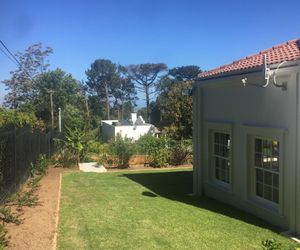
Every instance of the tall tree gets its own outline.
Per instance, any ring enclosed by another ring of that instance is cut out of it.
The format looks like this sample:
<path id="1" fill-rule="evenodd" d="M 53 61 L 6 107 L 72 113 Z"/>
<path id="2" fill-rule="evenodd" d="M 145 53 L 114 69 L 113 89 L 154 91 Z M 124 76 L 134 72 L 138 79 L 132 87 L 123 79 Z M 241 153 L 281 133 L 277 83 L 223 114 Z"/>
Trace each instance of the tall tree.
<path id="1" fill-rule="evenodd" d="M 87 79 L 86 83 L 89 87 L 90 91 L 96 93 L 100 99 L 104 99 L 106 104 L 106 109 L 107 119 L 110 120 L 110 107 L 111 109 L 110 102 L 111 102 L 110 98 L 113 94 L 118 77 L 118 69 L 117 65 L 113 63 L 109 60 L 103 59 L 97 59 L 92 63 L 90 69 L 86 70 Z"/>
<path id="2" fill-rule="evenodd" d="M 162 63 L 152 64 L 154 63 L 147 63 L 145 64 L 141 64 L 131 65 L 127 66 L 127 72 L 130 77 L 134 81 L 136 89 L 145 95 L 146 105 L 147 115 L 147 119 L 149 122 L 150 118 L 150 100 L 152 96 L 155 92 L 156 90 L 156 86 L 158 78 L 162 72 L 164 72 L 167 68 L 166 64 Z"/>
<path id="3" fill-rule="evenodd" d="M 119 110 L 120 114 L 120 119 L 123 120 L 125 116 L 127 116 L 129 110 L 129 114 L 133 109 L 136 104 L 135 103 L 135 102 L 137 98 L 136 96 L 136 92 L 134 84 L 131 79 L 127 76 L 125 67 L 118 65 L 119 74 L 115 87 L 113 94 L 113 95 L 115 99 L 115 107 Z"/>
<path id="4" fill-rule="evenodd" d="M 167 74 L 162 77 L 161 78 L 158 85 L 157 84 L 157 89 L 160 94 L 163 95 L 167 94 L 175 84 L 179 84 L 186 81 L 193 81 L 197 78 L 198 74 L 202 72 L 199 66 L 193 65 L 189 65 L 187 66 L 183 66 L 170 69 L 169 70 Z"/>
<path id="5" fill-rule="evenodd" d="M 189 81 L 194 80 L 197 78 L 198 74 L 202 72 L 199 66 L 193 65 L 189 65 L 187 66 L 183 66 L 170 69 L 168 73 L 169 77 L 171 77 L 175 79 L 177 81 Z"/>
<path id="6" fill-rule="evenodd" d="M 57 117 L 58 108 L 61 108 L 63 112 L 67 105 L 72 105 L 78 109 L 86 111 L 84 99 L 81 87 L 80 82 L 73 78 L 72 75 L 66 73 L 60 69 L 55 70 L 46 72 L 41 74 L 35 78 L 35 84 L 36 92 L 32 99 L 24 104 L 20 105 L 20 109 L 26 111 L 34 111 L 37 117 L 43 119 L 48 126 L 51 120 L 50 99 L 50 91 L 52 92 L 53 100 L 53 104 L 54 116 Z"/>
<path id="7" fill-rule="evenodd" d="M 12 108 L 17 108 L 21 104 L 31 100 L 35 94 L 36 90 L 35 82 L 34 80 L 36 76 L 46 71 L 49 66 L 46 62 L 46 58 L 54 51 L 49 47 L 44 48 L 40 42 L 29 47 L 22 53 L 16 53 L 15 56 L 18 60 L 19 64 L 17 69 L 11 72 L 11 78 L 3 81 L 9 91 L 9 92 L 5 97 L 5 105 Z"/>
<path id="8" fill-rule="evenodd" d="M 174 68 L 169 70 L 167 74 L 160 79 L 158 86 L 159 95 L 157 101 L 161 115 L 160 127 L 165 129 L 171 136 L 177 139 L 186 138 L 191 138 L 192 134 L 192 96 L 182 96 L 181 91 L 186 88 L 191 88 L 193 82 L 197 77 L 201 70 L 198 66 L 192 65 L 190 66 L 185 66 Z"/>

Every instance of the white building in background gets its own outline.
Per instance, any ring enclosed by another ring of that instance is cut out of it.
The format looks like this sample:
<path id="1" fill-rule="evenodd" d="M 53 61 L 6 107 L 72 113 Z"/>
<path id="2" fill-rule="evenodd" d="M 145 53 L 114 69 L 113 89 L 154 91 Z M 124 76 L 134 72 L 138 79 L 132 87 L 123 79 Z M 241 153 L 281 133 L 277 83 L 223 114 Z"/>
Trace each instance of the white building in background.
<path id="1" fill-rule="evenodd" d="M 101 123 L 102 140 L 105 142 L 109 141 L 110 139 L 114 138 L 119 134 L 124 138 L 126 137 L 131 139 L 135 141 L 139 139 L 142 136 L 147 134 L 148 135 L 156 136 L 159 132 L 157 128 L 153 125 L 145 122 L 141 115 L 137 117 L 137 113 L 132 113 L 131 115 L 131 119 L 127 121 L 127 120 L 122 121 L 114 120 L 102 120 Z"/>

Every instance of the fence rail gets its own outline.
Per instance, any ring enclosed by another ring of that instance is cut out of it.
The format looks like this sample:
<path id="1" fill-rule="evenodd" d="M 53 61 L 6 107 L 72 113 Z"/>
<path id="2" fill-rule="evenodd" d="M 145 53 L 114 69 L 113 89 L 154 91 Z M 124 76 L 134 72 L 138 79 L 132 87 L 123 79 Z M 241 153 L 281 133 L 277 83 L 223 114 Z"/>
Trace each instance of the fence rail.
<path id="1" fill-rule="evenodd" d="M 51 134 L 36 130 L 34 131 L 26 127 L 22 128 L 10 127 L 0 128 L 0 202 L 2 204 L 9 195 L 17 191 L 20 187 L 30 175 L 31 163 L 35 163 L 41 153 L 50 157 L 53 150 L 53 146 Z"/>

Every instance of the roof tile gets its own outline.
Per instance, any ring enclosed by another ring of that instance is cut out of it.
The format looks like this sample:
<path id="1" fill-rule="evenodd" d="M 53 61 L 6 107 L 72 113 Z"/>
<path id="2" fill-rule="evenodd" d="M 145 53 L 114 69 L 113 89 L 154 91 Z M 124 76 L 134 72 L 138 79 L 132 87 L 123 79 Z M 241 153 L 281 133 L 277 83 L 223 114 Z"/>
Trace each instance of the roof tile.
<path id="1" fill-rule="evenodd" d="M 233 63 L 224 65 L 214 69 L 200 73 L 198 76 L 200 79 L 212 76 L 220 76 L 224 73 L 233 72 L 250 68 L 258 67 L 263 65 L 264 61 L 264 54 L 267 58 L 267 65 L 279 63 L 285 61 L 292 61 L 300 59 L 300 38 L 296 39 L 274 46 L 269 49 L 263 50 L 256 54 L 250 55 L 242 59 L 234 61 Z"/>

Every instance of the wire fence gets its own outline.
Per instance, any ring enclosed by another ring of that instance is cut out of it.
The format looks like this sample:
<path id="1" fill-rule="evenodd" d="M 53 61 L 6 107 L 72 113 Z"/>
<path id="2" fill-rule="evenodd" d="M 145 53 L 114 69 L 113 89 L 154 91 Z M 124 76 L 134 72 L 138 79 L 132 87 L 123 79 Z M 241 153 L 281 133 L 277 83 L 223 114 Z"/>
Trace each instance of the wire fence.
<path id="1" fill-rule="evenodd" d="M 30 175 L 31 164 L 36 162 L 40 154 L 44 154 L 49 157 L 50 157 L 53 151 L 53 141 L 52 143 L 51 133 L 47 133 L 37 130 L 32 131 L 32 130 L 26 127 L 22 128 L 10 127 L 0 128 L 0 203 L 3 203 L 9 195 L 17 191 Z"/>

